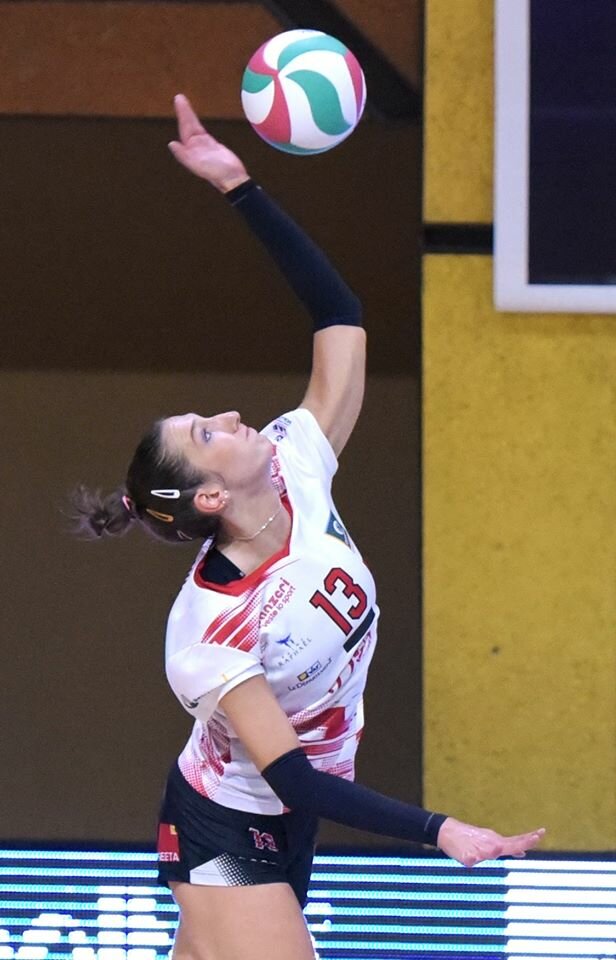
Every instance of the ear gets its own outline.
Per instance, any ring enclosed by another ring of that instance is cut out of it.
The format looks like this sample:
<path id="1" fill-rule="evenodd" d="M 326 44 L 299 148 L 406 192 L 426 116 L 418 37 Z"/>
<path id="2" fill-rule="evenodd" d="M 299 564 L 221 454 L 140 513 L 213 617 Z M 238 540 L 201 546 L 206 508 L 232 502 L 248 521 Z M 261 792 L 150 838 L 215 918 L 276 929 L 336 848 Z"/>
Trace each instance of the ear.
<path id="1" fill-rule="evenodd" d="M 212 481 L 212 482 L 201 485 L 194 495 L 193 502 L 197 511 L 203 514 L 214 516 L 222 512 L 227 504 L 229 498 L 229 494 L 222 483 Z"/>

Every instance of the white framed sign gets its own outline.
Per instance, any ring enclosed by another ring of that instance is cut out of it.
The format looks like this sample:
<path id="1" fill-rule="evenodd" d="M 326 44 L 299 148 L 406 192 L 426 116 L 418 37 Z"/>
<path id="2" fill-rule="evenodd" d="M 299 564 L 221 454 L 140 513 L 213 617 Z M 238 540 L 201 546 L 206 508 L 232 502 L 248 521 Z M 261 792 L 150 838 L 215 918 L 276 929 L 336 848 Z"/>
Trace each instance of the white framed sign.
<path id="1" fill-rule="evenodd" d="M 494 301 L 497 309 L 507 311 L 616 313 L 616 0 L 495 0 L 495 150 L 494 183 Z"/>

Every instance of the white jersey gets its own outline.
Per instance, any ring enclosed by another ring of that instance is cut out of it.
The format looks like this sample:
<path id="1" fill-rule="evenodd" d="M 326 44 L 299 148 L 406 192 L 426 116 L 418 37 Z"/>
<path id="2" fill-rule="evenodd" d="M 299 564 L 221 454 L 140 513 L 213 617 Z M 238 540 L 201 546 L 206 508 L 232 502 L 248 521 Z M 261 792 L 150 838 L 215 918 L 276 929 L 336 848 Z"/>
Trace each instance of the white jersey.
<path id="1" fill-rule="evenodd" d="M 228 691 L 253 676 L 264 675 L 295 730 L 306 755 L 315 768 L 353 780 L 355 755 L 363 726 L 362 694 L 376 639 L 377 608 L 374 581 L 339 517 L 331 498 L 331 482 L 337 467 L 336 456 L 311 413 L 303 407 L 276 419 L 261 432 L 276 446 L 271 471 L 292 520 L 290 539 L 282 550 L 246 577 L 222 586 L 204 581 L 200 572 L 210 543 L 205 542 L 171 610 L 168 621 L 166 643 L 166 672 L 174 693 L 195 721 L 191 735 L 178 761 L 183 775 L 198 792 L 229 808 L 265 814 L 282 814 L 284 807 L 249 758 L 218 702 Z"/>

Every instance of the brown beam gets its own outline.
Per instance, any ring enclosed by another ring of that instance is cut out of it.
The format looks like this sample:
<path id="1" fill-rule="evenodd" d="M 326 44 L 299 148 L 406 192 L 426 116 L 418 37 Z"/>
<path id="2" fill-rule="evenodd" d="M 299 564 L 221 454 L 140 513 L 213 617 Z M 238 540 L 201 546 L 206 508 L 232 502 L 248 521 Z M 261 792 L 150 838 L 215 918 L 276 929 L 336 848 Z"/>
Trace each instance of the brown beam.
<path id="1" fill-rule="evenodd" d="M 187 92 L 203 116 L 232 119 L 242 117 L 239 89 L 244 66 L 258 45 L 281 30 L 280 23 L 260 4 L 247 3 L 133 2 L 56 2 L 52 0 L 22 0 L 18 2 L 0 2 L 0 61 L 3 65 L 3 79 L 0 88 L 0 114 L 75 115 L 122 117 L 169 117 L 174 92 Z"/>
<path id="2" fill-rule="evenodd" d="M 338 0 L 333 0 L 335 6 L 339 8 L 349 20 L 381 50 L 384 55 L 416 90 L 420 90 L 422 83 L 421 59 L 422 55 L 422 0 Z"/>
<path id="3" fill-rule="evenodd" d="M 299 27 L 319 29 L 336 37 L 351 49 L 360 62 L 366 77 L 368 102 L 379 114 L 388 119 L 416 123 L 420 122 L 422 111 L 422 99 L 420 93 L 383 53 L 379 47 L 329 0 L 263 0 L 264 4 L 286 28 Z"/>

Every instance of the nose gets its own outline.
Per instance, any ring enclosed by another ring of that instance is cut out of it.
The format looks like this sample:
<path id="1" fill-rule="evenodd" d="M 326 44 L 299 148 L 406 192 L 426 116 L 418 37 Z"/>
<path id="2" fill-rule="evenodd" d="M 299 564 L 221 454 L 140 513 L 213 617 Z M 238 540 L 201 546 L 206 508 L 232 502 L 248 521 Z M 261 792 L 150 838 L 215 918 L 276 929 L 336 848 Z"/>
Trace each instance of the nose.
<path id="1" fill-rule="evenodd" d="M 219 415 L 219 420 L 224 424 L 224 428 L 232 432 L 236 432 L 241 424 L 241 417 L 238 411 L 229 411 Z"/>

